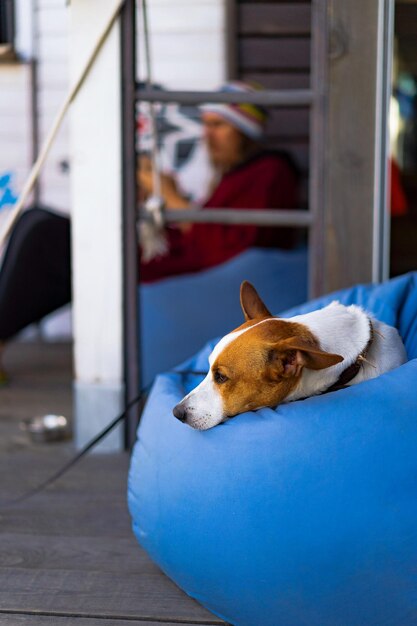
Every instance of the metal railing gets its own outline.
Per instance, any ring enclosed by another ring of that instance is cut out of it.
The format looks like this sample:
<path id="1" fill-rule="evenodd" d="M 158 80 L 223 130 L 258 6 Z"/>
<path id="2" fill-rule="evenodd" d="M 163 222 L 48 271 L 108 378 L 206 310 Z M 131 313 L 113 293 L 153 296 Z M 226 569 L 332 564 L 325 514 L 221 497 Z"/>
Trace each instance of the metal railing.
<path id="1" fill-rule="evenodd" d="M 263 106 L 287 106 L 298 107 L 309 106 L 313 101 L 313 93 L 310 89 L 290 90 L 266 90 L 250 92 L 224 92 L 202 91 L 167 91 L 156 89 L 149 89 L 141 87 L 138 85 L 136 89 L 136 95 L 138 100 L 145 102 L 178 103 L 189 105 L 197 105 L 205 103 L 218 103 L 253 104 Z"/>
<path id="2" fill-rule="evenodd" d="M 247 103 L 265 106 L 286 107 L 284 106 L 298 107 L 311 106 L 313 102 L 313 91 L 309 89 L 287 90 L 265 90 L 248 93 L 244 92 L 182 91 L 167 91 L 159 89 L 151 89 L 137 85 L 136 90 L 136 96 L 139 101 L 151 103 L 174 103 L 186 105 L 197 105 L 205 103 Z M 230 225 L 288 226 L 299 228 L 311 227 L 312 223 L 312 216 L 310 212 L 301 210 L 270 209 L 260 210 L 246 209 L 242 207 L 238 209 L 210 208 L 210 211 L 192 210 L 165 210 L 163 215 L 166 223 L 218 223 Z M 139 213 L 139 219 L 151 221 L 152 217 L 143 209 Z"/>
<path id="3" fill-rule="evenodd" d="M 287 226 L 303 228 L 308 227 L 312 224 L 312 216 L 310 212 L 305 210 L 277 209 L 254 210 L 241 208 L 239 209 L 232 209 L 210 208 L 210 210 L 190 209 L 175 209 L 165 210 L 163 214 L 165 223 L 200 223 L 238 225 L 279 226 Z M 142 209 L 139 213 L 139 219 L 146 221 L 151 221 L 152 217 L 148 212 Z"/>
<path id="4" fill-rule="evenodd" d="M 249 93 L 240 92 L 184 91 L 168 91 L 143 87 L 136 83 L 134 87 L 137 102 L 160 103 L 171 103 L 196 106 L 205 103 L 247 103 L 270 107 L 310 107 L 310 158 L 308 210 L 271 209 L 257 210 L 240 208 L 200 210 L 193 208 L 189 210 L 164 210 L 165 223 L 212 223 L 309 228 L 309 296 L 316 296 L 322 293 L 324 282 L 324 264 L 323 251 L 325 232 L 325 223 L 323 209 L 325 191 L 323 182 L 325 163 L 323 142 L 325 123 L 325 95 L 327 56 L 327 1 L 312 3 L 311 74 L 311 89 L 266 90 Z M 126 158 L 133 154 L 134 138 L 123 136 L 130 147 L 126 151 Z M 132 393 L 134 382 L 131 377 L 126 379 L 127 391 L 126 398 Z M 126 441 L 129 446 L 133 443 L 133 428 L 131 423 L 127 433 Z M 139 209 L 139 220 L 153 219 L 144 209 Z M 132 190 L 135 184 L 134 175 L 131 170 L 126 185 Z M 130 344 L 130 363 L 134 357 L 136 343 Z M 137 294 L 131 285 L 130 301 L 137 298 Z M 130 54 L 134 55 L 134 42 L 130 41 Z M 134 0 L 128 0 L 128 4 L 133 8 Z M 126 10 L 124 20 L 131 19 Z M 130 342 L 134 339 L 132 330 L 130 338 Z M 130 114 L 128 102 L 126 113 Z M 131 29 L 125 24 L 126 29 L 131 33 Z M 128 332 L 124 340 L 129 341 Z"/>

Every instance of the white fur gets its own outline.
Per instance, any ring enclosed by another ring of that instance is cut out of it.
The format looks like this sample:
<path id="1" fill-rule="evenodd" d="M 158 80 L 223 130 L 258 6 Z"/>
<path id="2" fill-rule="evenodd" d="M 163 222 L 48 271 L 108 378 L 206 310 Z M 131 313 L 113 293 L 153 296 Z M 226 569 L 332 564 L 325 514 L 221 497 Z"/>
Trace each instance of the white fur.
<path id="1" fill-rule="evenodd" d="M 291 318 L 287 321 L 305 324 L 318 340 L 323 350 L 343 356 L 343 361 L 329 368 L 321 370 L 311 370 L 304 368 L 298 386 L 285 400 L 291 401 L 318 394 L 327 389 L 337 381 L 342 371 L 354 362 L 367 345 L 370 336 L 369 319 L 372 320 L 374 331 L 373 341 L 364 363 L 358 374 L 348 385 L 352 385 L 375 377 L 385 372 L 395 368 L 407 361 L 407 355 L 401 339 L 396 329 L 376 320 L 367 314 L 361 307 L 354 305 L 347 307 L 335 301 L 323 309 Z"/>
<path id="2" fill-rule="evenodd" d="M 213 427 L 220 423 L 224 418 L 223 404 L 221 396 L 214 384 L 211 369 L 204 380 L 182 400 L 181 404 L 187 409 L 187 424 L 198 430 L 205 430 Z"/>
<path id="3" fill-rule="evenodd" d="M 205 430 L 213 427 L 220 423 L 224 418 L 224 411 L 222 398 L 213 381 L 213 376 L 211 368 L 204 380 L 182 400 L 181 405 L 185 407 L 187 411 L 187 423 L 194 428 L 200 430 Z M 224 337 L 217 343 L 209 357 L 210 368 L 220 354 L 230 343 L 248 329 L 243 330 L 230 333 Z"/>
<path id="4" fill-rule="evenodd" d="M 240 331 L 235 331 L 226 335 L 216 344 L 208 358 L 210 366 L 214 363 L 223 350 L 238 337 L 247 331 L 249 329 L 244 329 Z"/>
<path id="5" fill-rule="evenodd" d="M 303 315 L 299 315 L 282 321 L 294 322 L 305 325 L 317 338 L 323 351 L 343 356 L 343 361 L 331 367 L 321 370 L 311 370 L 304 368 L 298 385 L 284 401 L 287 402 L 315 395 L 324 391 L 337 381 L 342 371 L 351 365 L 363 351 L 368 343 L 370 336 L 369 315 L 360 307 L 355 305 L 345 306 L 335 301 L 325 308 Z M 371 318 L 374 330 L 374 338 L 364 364 L 356 377 L 348 384 L 352 385 L 375 377 L 399 366 L 407 361 L 406 351 L 396 329 Z M 206 430 L 224 421 L 224 409 L 221 395 L 214 384 L 211 368 L 204 380 L 179 403 L 187 410 L 187 424 L 198 430 Z M 209 357 L 210 368 L 223 350 L 238 337 L 264 323 L 270 322 L 277 318 L 267 318 L 242 330 L 229 333 L 218 342 Z"/>

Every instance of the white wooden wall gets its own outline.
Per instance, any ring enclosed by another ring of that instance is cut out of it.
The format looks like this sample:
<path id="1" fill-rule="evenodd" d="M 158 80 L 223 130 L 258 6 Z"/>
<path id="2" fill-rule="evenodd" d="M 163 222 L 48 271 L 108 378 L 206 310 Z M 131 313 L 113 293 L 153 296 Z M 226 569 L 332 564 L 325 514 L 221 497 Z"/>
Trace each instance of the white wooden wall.
<path id="1" fill-rule="evenodd" d="M 122 232 L 121 179 L 122 157 L 121 147 L 120 44 L 120 25 L 116 23 L 99 54 L 87 80 L 72 107 L 70 116 L 73 163 L 71 173 L 73 238 L 72 242 L 73 260 L 75 391 L 75 424 L 76 442 L 80 447 L 121 410 L 123 399 L 123 355 Z M 73 51 L 71 58 L 71 72 L 74 80 L 79 73 L 116 5 L 116 0 L 71 0 L 71 36 Z M 122 440 L 120 430 L 101 444 L 101 449 L 111 450 L 121 448 Z"/>
<path id="2" fill-rule="evenodd" d="M 7 172 L 11 172 L 13 176 L 12 185 L 14 195 L 22 187 L 29 170 L 31 158 L 31 146 L 30 142 L 31 132 L 30 78 L 30 69 L 28 64 L 0 64 L 0 177 Z"/>
<path id="3" fill-rule="evenodd" d="M 66 0 L 16 0 L 16 23 L 17 27 L 16 42 L 18 52 L 22 59 L 20 63 L 0 64 L 0 172 L 11 171 L 14 176 L 14 190 L 17 194 L 22 187 L 31 165 L 32 145 L 31 72 L 29 62 L 32 56 L 38 59 L 38 112 L 39 138 L 41 143 L 68 89 L 68 10 Z M 60 163 L 69 159 L 68 121 L 65 121 L 43 170 L 41 180 L 40 198 L 43 203 L 59 211 L 67 213 L 70 209 L 69 174 L 62 171 Z"/>
<path id="4" fill-rule="evenodd" d="M 214 89 L 224 81 L 226 72 L 225 0 L 148 0 L 148 14 L 153 80 L 170 89 L 188 89 L 201 90 Z M 138 63 L 139 77 L 143 80 L 146 76 L 144 61 L 143 24 L 139 10 L 138 31 Z"/>
<path id="5" fill-rule="evenodd" d="M 23 62 L 16 63 L 0 64 L 0 176 L 7 172 L 12 174 L 12 179 L 8 187 L 15 197 L 23 185 L 30 167 L 32 154 L 31 139 L 31 74 L 28 62 L 32 56 L 33 48 L 33 0 L 16 0 L 16 27 L 15 46 Z"/>

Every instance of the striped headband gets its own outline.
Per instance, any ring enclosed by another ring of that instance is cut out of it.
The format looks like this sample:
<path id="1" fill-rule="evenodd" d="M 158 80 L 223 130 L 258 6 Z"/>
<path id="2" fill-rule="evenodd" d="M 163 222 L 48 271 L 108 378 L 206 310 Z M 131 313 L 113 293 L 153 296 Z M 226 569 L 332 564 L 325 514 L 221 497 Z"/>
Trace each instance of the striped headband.
<path id="1" fill-rule="evenodd" d="M 267 119 L 267 112 L 262 106 L 246 103 L 241 104 L 229 103 L 213 103 L 200 106 L 202 112 L 216 113 L 222 117 L 228 122 L 247 136 L 256 140 L 261 139 L 264 133 L 265 124 Z M 253 93 L 260 89 L 256 87 L 242 82 L 233 81 L 225 84 L 219 90 L 219 92 Z"/>

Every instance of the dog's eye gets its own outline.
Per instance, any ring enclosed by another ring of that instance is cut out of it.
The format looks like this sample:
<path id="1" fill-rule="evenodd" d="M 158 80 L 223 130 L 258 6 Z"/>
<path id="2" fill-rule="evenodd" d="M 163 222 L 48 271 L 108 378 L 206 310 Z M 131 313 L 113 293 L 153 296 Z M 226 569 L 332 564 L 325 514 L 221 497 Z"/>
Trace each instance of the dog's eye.
<path id="1" fill-rule="evenodd" d="M 221 384 L 226 382 L 228 379 L 228 377 L 223 374 L 218 370 L 214 373 L 214 380 L 217 384 Z"/>

